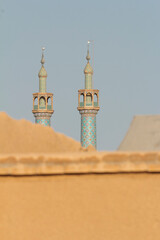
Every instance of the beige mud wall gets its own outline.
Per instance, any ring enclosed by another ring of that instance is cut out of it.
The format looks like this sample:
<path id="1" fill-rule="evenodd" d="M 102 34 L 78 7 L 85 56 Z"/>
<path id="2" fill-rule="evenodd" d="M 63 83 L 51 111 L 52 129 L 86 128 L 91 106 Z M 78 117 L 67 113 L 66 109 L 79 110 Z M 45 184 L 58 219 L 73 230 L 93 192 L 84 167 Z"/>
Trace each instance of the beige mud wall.
<path id="1" fill-rule="evenodd" d="M 71 175 L 33 176 L 0 176 L 0 239 L 5 240 L 85 240 L 149 240 L 160 240 L 160 173 L 122 173 L 120 174 L 93 174 Z"/>

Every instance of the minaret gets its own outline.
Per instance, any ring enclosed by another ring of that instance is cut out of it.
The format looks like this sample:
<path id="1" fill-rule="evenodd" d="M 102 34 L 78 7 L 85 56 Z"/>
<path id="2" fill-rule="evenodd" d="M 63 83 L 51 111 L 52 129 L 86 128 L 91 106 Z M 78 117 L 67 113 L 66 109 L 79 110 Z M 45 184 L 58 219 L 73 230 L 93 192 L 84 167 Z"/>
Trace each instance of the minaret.
<path id="1" fill-rule="evenodd" d="M 44 53 L 45 48 L 42 48 L 42 54 L 41 63 L 42 65 L 38 75 L 39 77 L 39 92 L 37 93 L 33 93 L 33 109 L 32 111 L 35 117 L 35 123 L 44 125 L 45 126 L 50 126 L 50 119 L 54 111 L 53 110 L 53 94 L 51 93 L 47 93 L 46 90 L 46 85 L 47 73 L 44 67 L 45 60 L 44 59 Z"/>
<path id="2" fill-rule="evenodd" d="M 81 143 L 82 147 L 87 147 L 90 145 L 94 146 L 96 149 L 96 115 L 100 109 L 99 104 L 99 90 L 95 89 L 93 89 L 93 85 L 92 80 L 93 70 L 90 64 L 89 46 L 88 42 L 88 47 L 86 59 L 87 59 L 87 64 L 84 70 L 85 78 L 85 89 L 78 90 L 78 108 L 77 108 L 81 115 Z"/>

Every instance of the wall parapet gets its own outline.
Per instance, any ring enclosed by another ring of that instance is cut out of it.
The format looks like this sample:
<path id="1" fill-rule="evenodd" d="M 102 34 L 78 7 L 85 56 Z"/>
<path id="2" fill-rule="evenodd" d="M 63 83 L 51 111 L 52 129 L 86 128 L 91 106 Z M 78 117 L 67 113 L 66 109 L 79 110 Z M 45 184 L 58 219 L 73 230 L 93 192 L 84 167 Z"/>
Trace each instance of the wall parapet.
<path id="1" fill-rule="evenodd" d="M 106 173 L 106 174 L 113 173 L 111 174 L 118 173 L 160 173 L 160 153 L 156 152 L 142 153 L 143 152 L 135 153 L 127 152 L 129 153 L 117 152 L 92 152 L 90 153 L 77 153 L 55 154 L 26 154 L 22 155 L 18 154 L 10 155 L 0 155 L 0 175 L 4 176 L 5 175 L 21 176 L 34 175 L 45 175 L 68 174 L 95 174 Z"/>

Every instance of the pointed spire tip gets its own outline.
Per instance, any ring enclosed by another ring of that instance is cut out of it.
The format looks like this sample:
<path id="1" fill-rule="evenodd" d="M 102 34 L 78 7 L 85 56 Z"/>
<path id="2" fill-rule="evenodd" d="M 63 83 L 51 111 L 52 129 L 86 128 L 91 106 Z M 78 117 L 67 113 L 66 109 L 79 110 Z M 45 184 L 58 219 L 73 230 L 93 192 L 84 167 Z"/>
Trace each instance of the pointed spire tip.
<path id="1" fill-rule="evenodd" d="M 89 51 L 89 47 L 90 41 L 88 40 L 87 53 L 86 59 L 89 63 L 90 58 Z"/>
<path id="2" fill-rule="evenodd" d="M 44 53 L 45 47 L 42 47 L 42 56 L 41 61 L 42 67 L 44 65 L 45 61 L 44 57 Z"/>

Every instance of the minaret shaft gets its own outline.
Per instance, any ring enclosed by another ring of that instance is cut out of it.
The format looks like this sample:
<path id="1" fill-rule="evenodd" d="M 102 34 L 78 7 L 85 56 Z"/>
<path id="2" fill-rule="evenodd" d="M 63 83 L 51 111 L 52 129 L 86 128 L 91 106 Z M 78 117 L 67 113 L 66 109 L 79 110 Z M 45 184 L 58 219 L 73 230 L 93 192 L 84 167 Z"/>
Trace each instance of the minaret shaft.
<path id="1" fill-rule="evenodd" d="M 90 113 L 89 111 L 83 112 L 85 111 L 80 112 L 81 116 L 81 143 L 82 147 L 86 147 L 90 145 L 94 146 L 96 149 L 96 116 L 97 112 L 95 111 L 90 110 Z"/>
<path id="2" fill-rule="evenodd" d="M 88 49 L 86 58 L 88 62 L 84 70 L 85 78 L 85 89 L 82 89 L 78 91 L 78 109 L 81 115 L 81 143 L 82 147 L 87 147 L 91 145 L 96 148 L 97 143 L 96 142 L 96 116 L 100 108 L 99 105 L 99 90 L 93 88 L 92 84 L 92 80 L 93 70 L 89 62 L 90 58 L 89 53 L 89 49 Z"/>
<path id="3" fill-rule="evenodd" d="M 40 77 L 39 80 L 39 92 L 44 93 L 46 92 L 46 77 Z"/>
<path id="4" fill-rule="evenodd" d="M 92 89 L 92 74 L 86 74 L 85 77 L 85 89 Z"/>

